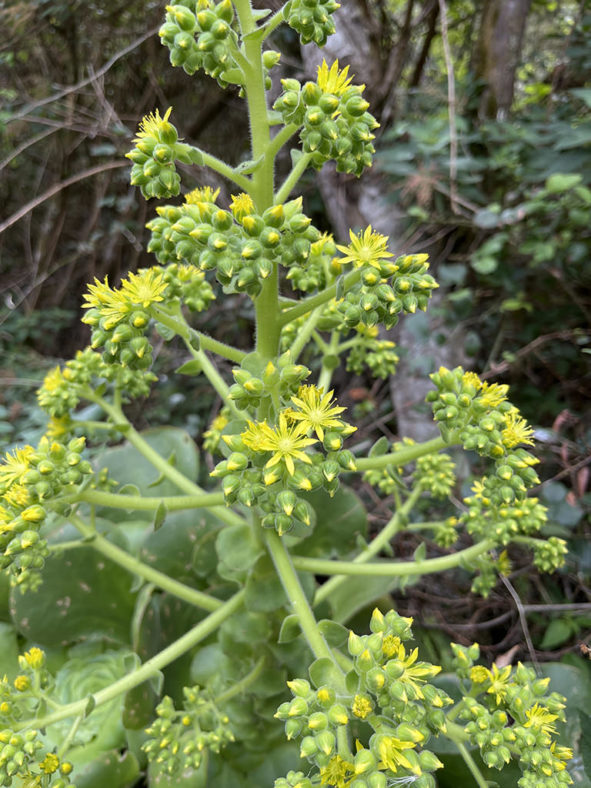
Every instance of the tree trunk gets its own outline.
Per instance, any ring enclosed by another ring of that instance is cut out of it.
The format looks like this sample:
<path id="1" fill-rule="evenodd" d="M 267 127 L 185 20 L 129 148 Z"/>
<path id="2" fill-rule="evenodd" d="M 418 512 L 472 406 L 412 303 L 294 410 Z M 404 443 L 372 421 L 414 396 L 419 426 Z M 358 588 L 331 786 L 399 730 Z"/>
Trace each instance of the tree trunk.
<path id="1" fill-rule="evenodd" d="M 483 4 L 479 33 L 472 59 L 472 66 L 475 76 L 485 84 L 479 107 L 479 116 L 483 118 L 495 118 L 501 120 L 508 115 L 513 101 L 515 74 L 521 55 L 524 33 L 531 0 L 487 0 Z"/>

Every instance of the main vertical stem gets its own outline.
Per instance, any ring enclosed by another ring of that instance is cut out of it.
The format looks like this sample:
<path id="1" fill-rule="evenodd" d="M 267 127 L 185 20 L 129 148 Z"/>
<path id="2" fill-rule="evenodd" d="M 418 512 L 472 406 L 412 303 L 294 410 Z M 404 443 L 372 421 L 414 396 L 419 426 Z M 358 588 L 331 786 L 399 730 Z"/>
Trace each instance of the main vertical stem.
<path id="1" fill-rule="evenodd" d="M 245 83 L 244 87 L 248 108 L 250 126 L 252 158 L 255 161 L 263 160 L 253 174 L 250 194 L 259 213 L 272 206 L 274 197 L 274 155 L 267 156 L 270 140 L 270 129 L 268 117 L 264 75 L 262 59 L 262 37 L 255 34 L 256 26 L 249 0 L 234 0 L 244 42 L 244 50 L 248 65 L 244 74 Z M 256 350 L 265 359 L 276 358 L 279 346 L 278 267 L 275 262 L 273 271 L 262 284 L 262 291 L 255 301 L 256 321 Z"/>

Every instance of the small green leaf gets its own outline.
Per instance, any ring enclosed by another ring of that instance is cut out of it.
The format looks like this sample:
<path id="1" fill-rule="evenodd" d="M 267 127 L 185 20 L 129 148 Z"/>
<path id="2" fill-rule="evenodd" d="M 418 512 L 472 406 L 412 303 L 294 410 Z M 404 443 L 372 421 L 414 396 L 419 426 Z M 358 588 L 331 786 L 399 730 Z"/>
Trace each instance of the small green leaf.
<path id="1" fill-rule="evenodd" d="M 551 194 L 555 194 L 570 190 L 582 182 L 582 176 L 579 174 L 573 174 L 555 173 L 548 178 L 545 185 L 546 191 Z"/>
<path id="2" fill-rule="evenodd" d="M 216 548 L 220 563 L 219 571 L 221 576 L 233 580 L 237 572 L 241 574 L 250 569 L 264 552 L 261 545 L 257 540 L 249 524 L 226 527 L 219 532 L 216 541 Z"/>
<path id="3" fill-rule="evenodd" d="M 498 263 L 496 258 L 489 256 L 480 256 L 472 259 L 471 263 L 471 267 L 478 273 L 485 275 L 493 273 L 497 269 Z"/>
<path id="4" fill-rule="evenodd" d="M 315 687 L 318 688 L 324 685 L 334 686 L 338 686 L 342 678 L 341 673 L 331 659 L 326 657 L 315 660 L 310 666 L 309 671 L 310 679 Z"/>
<path id="5" fill-rule="evenodd" d="M 373 445 L 370 449 L 368 456 L 371 457 L 375 457 L 382 456 L 387 453 L 390 443 L 386 437 L 383 434 Z"/>
<path id="6" fill-rule="evenodd" d="M 349 636 L 349 630 L 340 623 L 327 619 L 325 619 L 318 622 L 318 626 L 329 646 L 337 648 L 344 646 Z"/>
<path id="7" fill-rule="evenodd" d="M 175 330 L 159 322 L 156 322 L 155 327 L 158 334 L 166 341 L 170 341 L 178 334 Z"/>
<path id="8" fill-rule="evenodd" d="M 163 501 L 161 501 L 156 511 L 153 523 L 153 528 L 156 532 L 163 524 L 166 518 L 168 511 L 166 506 Z"/>
<path id="9" fill-rule="evenodd" d="M 196 147 L 192 147 L 189 155 L 192 163 L 198 166 L 202 166 L 204 163 L 204 159 L 203 152 Z"/>
<path id="10" fill-rule="evenodd" d="M 301 634 L 301 630 L 298 616 L 295 614 L 290 614 L 284 618 L 283 623 L 282 621 L 277 643 L 288 643 L 293 641 Z"/>
<path id="11" fill-rule="evenodd" d="M 194 376 L 200 374 L 202 370 L 202 366 L 200 361 L 196 359 L 188 361 L 180 366 L 175 370 L 175 373 L 191 376 Z"/>
<path id="12" fill-rule="evenodd" d="M 553 619 L 545 631 L 544 636 L 540 645 L 540 649 L 545 650 L 551 650 L 560 646 L 570 639 L 573 633 L 572 623 L 567 619 Z"/>
<path id="13" fill-rule="evenodd" d="M 90 695 L 87 700 L 84 712 L 84 717 L 88 717 L 96 706 L 96 700 L 94 695 Z"/>
<path id="14" fill-rule="evenodd" d="M 427 549 L 425 541 L 421 543 L 415 550 L 413 554 L 413 560 L 416 562 L 421 562 L 425 560 Z"/>
<path id="15" fill-rule="evenodd" d="M 265 157 L 264 154 L 255 160 L 249 160 L 241 163 L 241 164 L 234 168 L 234 173 L 238 174 L 247 175 L 252 173 L 259 169 L 263 162 Z"/>

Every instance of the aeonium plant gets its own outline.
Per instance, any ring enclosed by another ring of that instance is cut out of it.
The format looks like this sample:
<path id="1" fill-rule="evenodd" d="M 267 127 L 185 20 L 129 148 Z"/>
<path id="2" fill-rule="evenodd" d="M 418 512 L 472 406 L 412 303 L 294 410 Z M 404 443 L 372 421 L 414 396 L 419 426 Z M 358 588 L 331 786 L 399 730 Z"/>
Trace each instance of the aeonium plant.
<path id="1" fill-rule="evenodd" d="M 313 81 L 286 79 L 272 108 L 266 94 L 280 54 L 266 46 L 271 34 L 284 21 L 306 42 L 322 45 L 334 30 L 335 0 L 292 0 L 275 13 L 252 9 L 249 0 L 184 0 L 168 7 L 160 35 L 174 65 L 240 87 L 250 125 L 251 160 L 235 168 L 179 138 L 169 110 L 144 117 L 130 152 L 131 178 L 146 197 L 162 200 L 148 226 L 155 266 L 128 275 L 116 288 L 106 280 L 89 284 L 83 321 L 91 327 L 91 345 L 48 374 L 37 396 L 51 419 L 38 446 L 24 446 L 6 455 L 0 467 L 0 564 L 12 584 L 4 679 L 0 683 L 0 785 L 33 788 L 90 788 L 108 785 L 377 788 L 398 785 L 433 788 L 442 777 L 450 745 L 466 764 L 469 783 L 485 787 L 494 768 L 523 788 L 568 784 L 570 750 L 556 743 L 556 723 L 564 718 L 564 699 L 530 668 L 478 664 L 479 647 L 453 645 L 456 692 L 439 680 L 440 667 L 422 660 L 412 641 L 412 619 L 376 607 L 365 633 L 350 632 L 342 625 L 396 582 L 460 566 L 475 573 L 473 591 L 486 595 L 507 568 L 509 544 L 530 547 L 539 570 L 552 571 L 564 562 L 564 542 L 539 536 L 546 510 L 528 491 L 538 482 L 531 429 L 508 398 L 507 385 L 483 383 L 473 371 L 439 369 L 428 398 L 442 435 L 424 443 L 379 441 L 365 458 L 350 449 L 356 427 L 330 387 L 338 363 L 385 378 L 395 373 L 396 350 L 378 331 L 426 307 L 435 284 L 425 254 L 392 255 L 386 237 L 367 226 L 340 243 L 315 228 L 294 191 L 304 171 L 334 161 L 338 170 L 359 176 L 372 161 L 375 120 L 347 68 L 323 62 Z M 152 387 L 152 326 L 168 340 L 180 339 L 190 356 L 182 372 L 205 376 L 224 404 L 201 443 L 216 459 L 208 487 L 200 487 L 197 448 L 184 432 L 170 427 L 139 433 L 124 413 L 126 404 Z M 240 294 L 253 302 L 255 344 L 248 354 L 197 330 L 195 316 L 226 294 Z M 454 462 L 443 449 L 454 446 L 477 452 L 488 466 L 458 515 L 446 503 L 454 485 Z M 346 482 L 356 472 L 394 502 L 388 524 L 370 540 L 363 506 Z M 175 162 L 209 168 L 230 182 L 235 195 L 227 205 L 210 186 L 182 193 Z M 425 542 L 409 562 L 380 558 L 393 537 L 404 529 L 427 535 L 446 552 L 428 558 Z M 275 158 L 290 144 L 293 166 L 283 183 L 275 183 Z M 442 515 L 425 524 L 416 508 L 427 497 Z M 232 380 L 223 374 L 216 358 L 232 363 Z M 16 662 L 16 633 L 27 642 Z M 466 533 L 471 546 L 453 549 Z M 92 445 L 94 464 L 84 456 Z"/>

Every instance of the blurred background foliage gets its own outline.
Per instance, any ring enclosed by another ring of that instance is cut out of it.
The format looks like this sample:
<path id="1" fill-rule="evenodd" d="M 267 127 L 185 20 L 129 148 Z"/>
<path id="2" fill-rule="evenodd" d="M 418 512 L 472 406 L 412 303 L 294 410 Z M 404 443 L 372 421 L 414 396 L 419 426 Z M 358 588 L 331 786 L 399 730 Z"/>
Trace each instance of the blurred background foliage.
<path id="1" fill-rule="evenodd" d="M 534 648 L 560 656 L 591 637 L 591 566 L 589 469 L 591 458 L 591 1 L 579 0 L 343 0 L 337 19 L 340 64 L 350 61 L 357 82 L 364 82 L 380 126 L 372 178 L 309 175 L 303 184 L 307 209 L 318 226 L 343 238 L 343 227 L 370 223 L 391 234 L 396 251 L 428 251 L 443 294 L 436 308 L 451 340 L 461 342 L 466 365 L 488 378 L 512 384 L 511 396 L 536 428 L 541 447 L 543 484 L 539 494 L 550 507 L 552 532 L 570 539 L 571 559 L 568 569 L 543 589 L 531 567 L 517 563 L 510 578 L 522 600 L 542 599 L 555 618 L 530 610 Z M 47 369 L 88 342 L 88 330 L 79 322 L 81 297 L 88 280 L 107 277 L 114 284 L 130 270 L 154 264 L 144 248 L 153 209 L 129 183 L 125 152 L 143 114 L 173 105 L 175 123 L 185 138 L 236 164 L 247 155 L 248 136 L 236 91 L 170 68 L 156 33 L 162 19 L 163 4 L 154 0 L 6 0 L 0 8 L 0 171 L 0 443 L 36 441 L 46 421 L 35 403 L 34 389 Z M 410 588 L 398 607 L 422 618 L 427 633 L 451 629 L 459 643 L 477 638 L 497 651 L 512 648 L 523 636 L 523 619 L 506 587 L 472 608 L 472 629 L 461 629 L 467 611 L 458 603 L 467 593 L 460 579 L 455 586 Z M 134 405 L 138 428 L 164 423 L 184 426 L 197 440 L 219 407 L 202 380 L 169 373 L 186 359 L 162 340 L 156 344 L 156 369 L 162 384 L 148 401 Z M 388 382 L 345 376 L 338 393 L 360 424 L 357 443 L 369 445 L 381 434 L 398 437 L 397 416 Z M 249 346 L 249 304 L 233 297 L 217 300 L 199 328 L 238 345 Z M 291 30 L 276 31 L 284 76 L 309 74 L 312 65 Z M 183 173 L 185 191 L 201 184 L 194 168 Z M 373 523 L 381 523 L 391 502 L 375 502 Z M 378 201 L 390 227 L 381 227 L 373 215 Z M 412 556 L 413 544 L 401 544 L 398 552 Z M 463 485 L 469 487 L 470 467 L 465 467 Z"/>

